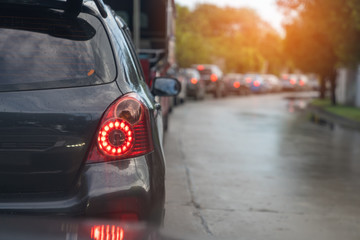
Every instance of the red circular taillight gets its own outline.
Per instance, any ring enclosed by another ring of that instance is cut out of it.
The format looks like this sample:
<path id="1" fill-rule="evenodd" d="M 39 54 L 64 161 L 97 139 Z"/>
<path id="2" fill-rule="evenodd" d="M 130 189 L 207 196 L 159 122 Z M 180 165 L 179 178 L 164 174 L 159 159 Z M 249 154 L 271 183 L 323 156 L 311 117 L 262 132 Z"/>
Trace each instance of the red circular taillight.
<path id="1" fill-rule="evenodd" d="M 98 145 L 101 151 L 109 155 L 114 156 L 119 156 L 124 154 L 132 148 L 134 140 L 134 133 L 132 128 L 130 124 L 126 121 L 119 119 L 112 119 L 103 124 L 99 132 L 98 139 Z"/>
<path id="2" fill-rule="evenodd" d="M 215 74 L 211 74 L 210 78 L 212 82 L 216 82 L 218 79 L 217 75 Z"/>
<path id="3" fill-rule="evenodd" d="M 241 84 L 238 82 L 234 82 L 233 84 L 234 88 L 239 88 Z"/>
<path id="4" fill-rule="evenodd" d="M 193 85 L 197 84 L 198 80 L 195 78 L 191 78 L 191 80 L 190 80 L 192 84 L 195 84 Z"/>

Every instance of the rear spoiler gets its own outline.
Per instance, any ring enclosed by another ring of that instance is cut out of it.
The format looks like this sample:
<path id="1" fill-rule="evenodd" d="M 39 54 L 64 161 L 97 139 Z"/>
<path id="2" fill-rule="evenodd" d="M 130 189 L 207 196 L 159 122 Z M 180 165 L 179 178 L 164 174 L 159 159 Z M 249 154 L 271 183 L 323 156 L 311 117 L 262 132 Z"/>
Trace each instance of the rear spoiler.
<path id="1" fill-rule="evenodd" d="M 64 14 L 65 14 L 72 17 L 76 17 L 80 14 L 83 3 L 83 0 L 0 0 L 0 3 L 20 5 L 25 5 L 38 6 L 51 8 L 56 9 L 64 10 Z M 105 18 L 107 17 L 107 14 L 105 10 L 105 6 L 102 0 L 93 0 L 95 3 L 102 17 Z"/>

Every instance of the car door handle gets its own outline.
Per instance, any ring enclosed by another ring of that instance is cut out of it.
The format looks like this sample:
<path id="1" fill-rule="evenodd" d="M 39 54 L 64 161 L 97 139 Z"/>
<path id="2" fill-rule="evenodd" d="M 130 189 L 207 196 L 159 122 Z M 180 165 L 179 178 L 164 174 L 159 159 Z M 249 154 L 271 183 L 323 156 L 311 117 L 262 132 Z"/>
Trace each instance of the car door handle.
<path id="1" fill-rule="evenodd" d="M 161 110 L 161 104 L 159 103 L 155 103 L 155 109 L 157 110 Z"/>

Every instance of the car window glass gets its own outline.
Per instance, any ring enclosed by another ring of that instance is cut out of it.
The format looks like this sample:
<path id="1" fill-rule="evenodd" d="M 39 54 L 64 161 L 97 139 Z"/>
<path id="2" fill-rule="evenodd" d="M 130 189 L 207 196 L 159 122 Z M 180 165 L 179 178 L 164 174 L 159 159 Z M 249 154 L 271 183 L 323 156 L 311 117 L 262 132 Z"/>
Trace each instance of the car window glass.
<path id="1" fill-rule="evenodd" d="M 3 8 L 0 12 L 0 91 L 17 90 L 23 90 L 77 86 L 101 84 L 113 81 L 116 75 L 116 69 L 110 43 L 104 28 L 101 23 L 96 17 L 89 14 L 81 13 L 77 19 L 69 19 L 48 12 L 42 11 L 38 13 L 30 13 L 26 15 L 19 15 L 15 12 L 7 11 Z"/>
<path id="2" fill-rule="evenodd" d="M 127 54 L 124 54 L 125 59 L 124 60 L 125 62 L 129 62 L 133 63 L 129 66 L 136 66 L 134 67 L 130 67 L 126 68 L 130 71 L 129 75 L 136 76 L 136 79 L 129 79 L 136 85 L 140 84 L 146 92 L 147 96 L 152 96 L 151 92 L 147 84 L 146 84 L 141 65 L 136 54 L 136 52 L 133 46 L 133 45 L 128 28 L 125 29 L 120 26 L 121 21 L 118 16 L 115 16 L 116 22 L 120 31 L 122 32 L 122 36 L 123 36 L 126 42 L 127 47 L 126 48 Z"/>

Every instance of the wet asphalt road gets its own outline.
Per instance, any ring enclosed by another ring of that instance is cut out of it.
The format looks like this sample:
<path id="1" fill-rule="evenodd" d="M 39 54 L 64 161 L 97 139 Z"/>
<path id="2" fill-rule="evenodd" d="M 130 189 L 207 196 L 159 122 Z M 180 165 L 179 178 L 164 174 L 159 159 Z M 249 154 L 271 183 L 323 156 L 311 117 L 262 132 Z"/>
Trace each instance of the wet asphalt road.
<path id="1" fill-rule="evenodd" d="M 337 239 L 360 239 L 360 133 L 352 130 L 311 123 L 307 114 L 300 109 L 304 106 L 304 101 L 290 101 L 283 98 L 290 95 L 297 97 L 309 97 L 312 93 L 301 93 L 293 94 L 280 94 L 244 97 L 230 97 L 219 100 L 211 98 L 199 102 L 191 101 L 175 109 L 171 117 L 170 127 L 165 140 L 165 152 L 167 160 L 167 198 L 164 232 L 187 239 L 209 238 L 220 239 L 259 239 L 264 240 L 281 239 Z"/>

